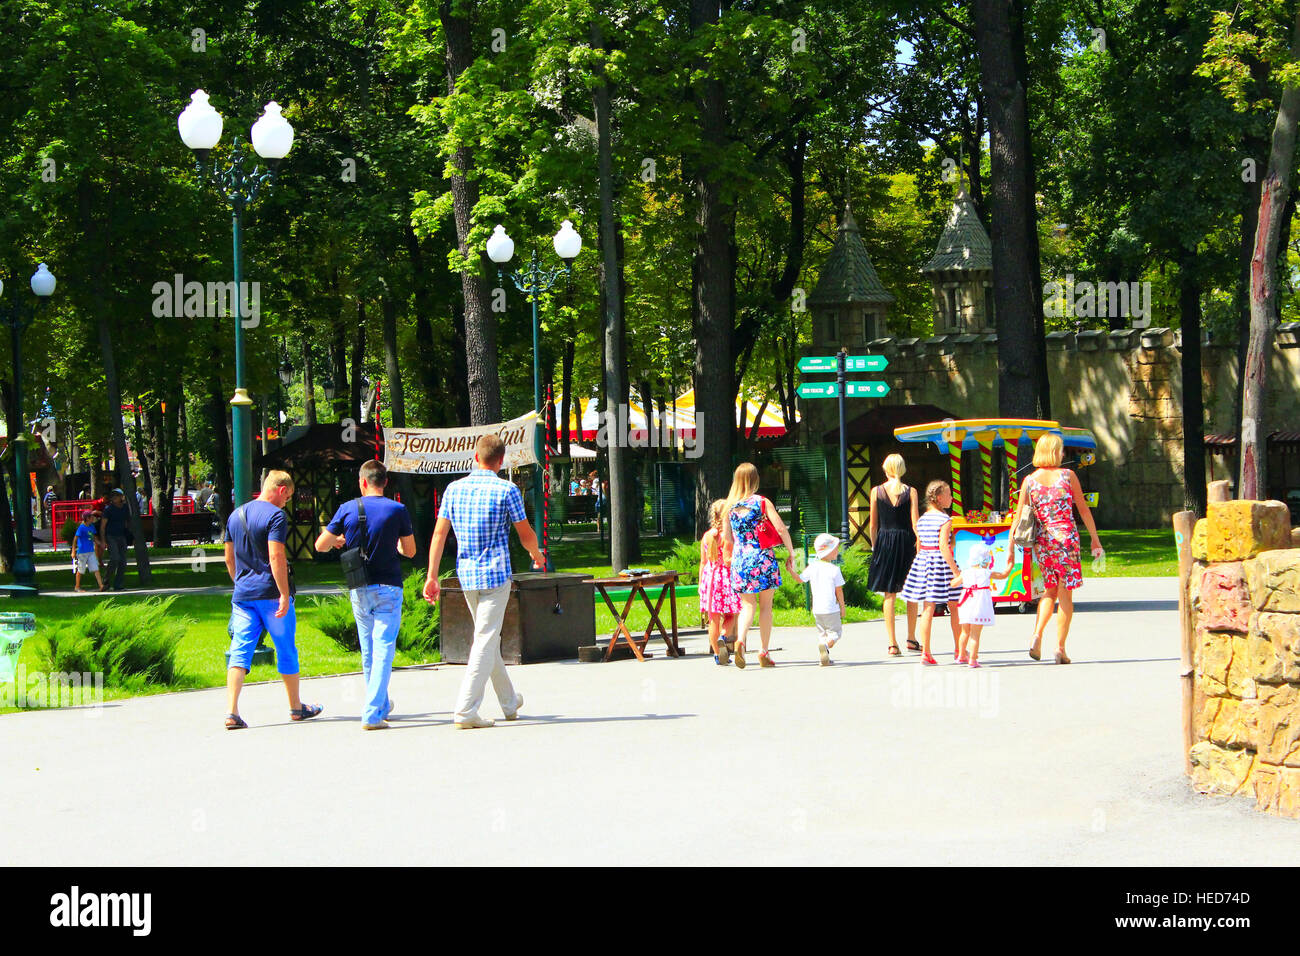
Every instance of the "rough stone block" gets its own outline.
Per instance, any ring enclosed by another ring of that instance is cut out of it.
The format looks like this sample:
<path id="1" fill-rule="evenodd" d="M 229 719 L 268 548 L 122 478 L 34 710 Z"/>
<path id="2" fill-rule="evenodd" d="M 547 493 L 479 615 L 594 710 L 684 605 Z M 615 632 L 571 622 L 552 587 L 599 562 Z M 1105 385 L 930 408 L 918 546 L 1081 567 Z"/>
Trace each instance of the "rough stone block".
<path id="1" fill-rule="evenodd" d="M 1220 710 L 1225 699 L 1221 697 L 1203 697 L 1200 702 L 1200 706 L 1194 710 L 1193 733 L 1196 740 L 1206 740 L 1211 738 L 1211 733 Z"/>
<path id="2" fill-rule="evenodd" d="M 1300 818 L 1300 769 L 1275 766 L 1261 761 L 1256 764 L 1250 777 L 1254 787 L 1257 809 L 1281 816 Z"/>
<path id="3" fill-rule="evenodd" d="M 1199 589 L 1199 605 L 1200 615 L 1196 624 L 1208 630 L 1248 633 L 1252 606 L 1246 584 L 1243 567 L 1240 561 L 1209 566 L 1201 578 Z"/>
<path id="4" fill-rule="evenodd" d="M 1194 559 L 1201 561 L 1208 561 L 1207 541 L 1208 525 L 1207 519 L 1201 518 L 1196 521 L 1193 530 L 1191 545 L 1192 555 Z"/>
<path id="5" fill-rule="evenodd" d="M 1257 691 L 1250 669 L 1250 657 L 1248 651 L 1248 642 L 1246 637 L 1233 634 L 1231 638 L 1232 656 L 1228 667 L 1226 683 L 1228 694 L 1238 699 L 1256 696 Z"/>
<path id="6" fill-rule="evenodd" d="M 1269 612 L 1258 612 L 1251 617 L 1247 649 L 1251 673 L 1256 681 L 1264 683 L 1300 682 L 1300 614 Z"/>
<path id="7" fill-rule="evenodd" d="M 1282 550 L 1271 550 L 1243 563 L 1252 603 L 1258 611 L 1300 612 L 1300 549 L 1288 549 Z"/>
<path id="8" fill-rule="evenodd" d="M 1290 533 L 1291 539 L 1291 548 L 1300 548 L 1300 526 L 1292 528 Z"/>
<path id="9" fill-rule="evenodd" d="M 1272 550 L 1289 548 L 1290 530 L 1289 513 L 1282 502 L 1238 501 L 1212 502 L 1208 505 L 1207 550 L 1209 561 L 1238 561 Z"/>
<path id="10" fill-rule="evenodd" d="M 1284 684 L 1276 687 L 1261 687 L 1257 720 L 1257 746 L 1261 759 L 1266 763 L 1300 768 L 1300 688 L 1292 684 Z"/>
<path id="11" fill-rule="evenodd" d="M 1250 777 L 1254 756 L 1250 750 L 1223 748 L 1209 741 L 1202 741 L 1193 745 L 1189 751 L 1192 767 L 1192 781 L 1197 790 L 1204 793 L 1235 794 L 1242 791 Z"/>
<path id="12" fill-rule="evenodd" d="M 1188 589 L 1188 597 L 1192 608 L 1199 611 L 1200 603 L 1200 583 L 1208 566 L 1204 561 L 1193 560 L 1189 574 Z"/>
<path id="13" fill-rule="evenodd" d="M 1196 675 L 1208 697 L 1225 697 L 1228 692 L 1228 674 L 1232 658 L 1232 634 L 1201 630 L 1199 633 L 1200 645 L 1196 660 Z"/>

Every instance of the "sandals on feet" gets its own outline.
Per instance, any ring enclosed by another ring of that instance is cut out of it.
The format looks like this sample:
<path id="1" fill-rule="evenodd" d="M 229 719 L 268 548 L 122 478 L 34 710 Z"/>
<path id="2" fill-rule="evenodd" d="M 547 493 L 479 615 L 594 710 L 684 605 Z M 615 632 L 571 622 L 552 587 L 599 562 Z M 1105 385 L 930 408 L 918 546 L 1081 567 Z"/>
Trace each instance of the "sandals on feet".
<path id="1" fill-rule="evenodd" d="M 230 730 L 247 729 L 248 725 L 243 720 L 240 716 L 233 714 L 228 714 L 225 719 L 225 729 Z"/>
<path id="2" fill-rule="evenodd" d="M 907 650 L 915 652 L 922 652 L 923 648 L 919 642 L 913 638 L 909 638 L 906 642 Z"/>
<path id="3" fill-rule="evenodd" d="M 303 704 L 298 710 L 290 709 L 290 719 L 296 722 L 310 719 L 316 717 L 322 712 L 323 708 L 318 705 Z"/>
<path id="4" fill-rule="evenodd" d="M 901 656 L 901 650 L 897 644 L 891 644 L 888 648 L 888 652 L 889 656 Z"/>

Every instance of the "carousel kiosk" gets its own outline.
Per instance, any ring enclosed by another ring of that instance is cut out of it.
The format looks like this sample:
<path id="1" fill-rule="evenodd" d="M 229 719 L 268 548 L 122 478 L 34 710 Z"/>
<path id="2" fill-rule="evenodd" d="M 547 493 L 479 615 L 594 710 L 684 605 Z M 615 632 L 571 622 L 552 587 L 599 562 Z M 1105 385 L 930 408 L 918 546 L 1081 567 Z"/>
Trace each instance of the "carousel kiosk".
<path id="1" fill-rule="evenodd" d="M 1004 566 L 1008 548 L 1014 548 L 1013 574 L 1004 580 L 992 582 L 994 604 L 1018 605 L 1020 611 L 1028 611 L 1043 592 L 1041 579 L 1033 565 L 1032 553 L 1011 544 L 1010 527 L 1018 507 L 1018 496 L 1022 475 L 1032 469 L 1032 443 L 1045 433 L 1061 434 L 1066 450 L 1065 466 L 1086 467 L 1096 461 L 1096 441 L 1091 432 L 1081 428 L 1064 427 L 1055 421 L 1020 419 L 972 419 L 930 423 L 894 429 L 895 437 L 902 442 L 933 443 L 941 454 L 949 458 L 953 505 L 954 557 L 959 568 L 972 545 L 982 543 L 992 548 L 995 568 Z M 978 508 L 967 506 L 966 501 L 976 500 L 972 495 L 963 496 L 961 466 L 963 452 L 979 450 L 983 486 Z M 992 466 L 996 452 L 1004 456 L 1008 481 L 1008 505 L 1005 511 L 996 511 Z M 1099 496 L 1094 492 L 1085 495 L 1090 507 L 1096 508 Z"/>

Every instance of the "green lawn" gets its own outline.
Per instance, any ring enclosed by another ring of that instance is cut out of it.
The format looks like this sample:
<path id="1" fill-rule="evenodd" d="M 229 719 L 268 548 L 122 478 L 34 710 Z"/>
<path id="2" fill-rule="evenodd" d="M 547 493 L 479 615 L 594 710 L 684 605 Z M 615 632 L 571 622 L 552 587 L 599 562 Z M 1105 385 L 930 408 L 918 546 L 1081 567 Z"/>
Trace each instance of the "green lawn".
<path id="1" fill-rule="evenodd" d="M 155 686 L 148 692 L 155 693 L 225 685 L 226 668 L 224 654 L 229 645 L 227 626 L 230 610 L 229 595 L 185 595 L 178 599 L 172 610 L 193 620 L 179 648 L 177 663 L 183 678 L 171 686 Z M 297 645 L 304 677 L 360 671 L 360 655 L 342 650 L 335 642 L 314 628 L 311 598 L 303 597 L 296 602 L 298 615 Z M 24 644 L 18 661 L 30 672 L 45 670 L 38 651 L 43 631 L 67 622 L 89 609 L 89 602 L 112 599 L 127 602 L 145 600 L 142 596 L 126 594 L 115 598 L 45 599 L 16 599 L 5 602 L 0 608 L 7 611 L 32 611 L 37 617 L 37 634 Z M 248 677 L 249 681 L 274 681 L 280 679 L 274 665 L 256 665 Z M 427 658 L 415 658 L 399 650 L 394 663 L 401 666 L 432 662 Z M 105 687 L 105 700 L 135 695 Z M 0 714 L 15 710 L 11 708 L 0 708 Z"/>
<path id="2" fill-rule="evenodd" d="M 1099 530 L 1099 538 L 1106 553 L 1106 569 L 1104 577 L 1177 576 L 1178 564 L 1172 528 L 1151 530 Z M 1089 542 L 1086 529 L 1081 536 L 1085 577 L 1091 575 L 1091 559 L 1087 553 Z"/>

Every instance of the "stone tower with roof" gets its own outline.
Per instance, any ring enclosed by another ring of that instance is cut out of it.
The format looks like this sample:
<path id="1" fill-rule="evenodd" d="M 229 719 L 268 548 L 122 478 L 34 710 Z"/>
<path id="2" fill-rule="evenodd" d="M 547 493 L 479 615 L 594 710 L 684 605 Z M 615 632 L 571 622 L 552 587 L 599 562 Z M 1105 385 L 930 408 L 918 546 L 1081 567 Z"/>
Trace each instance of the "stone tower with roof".
<path id="1" fill-rule="evenodd" d="M 990 240 L 964 187 L 959 186 L 952 210 L 932 257 L 920 270 L 930 279 L 935 309 L 934 335 L 975 333 L 995 330 L 992 282 L 992 260 Z"/>
<path id="2" fill-rule="evenodd" d="M 813 344 L 816 350 L 861 347 L 874 340 L 888 335 L 887 322 L 889 306 L 896 300 L 883 286 L 873 266 L 847 201 L 844 216 L 838 230 L 838 236 L 821 271 L 818 283 L 808 299 L 808 304 L 813 313 Z"/>

